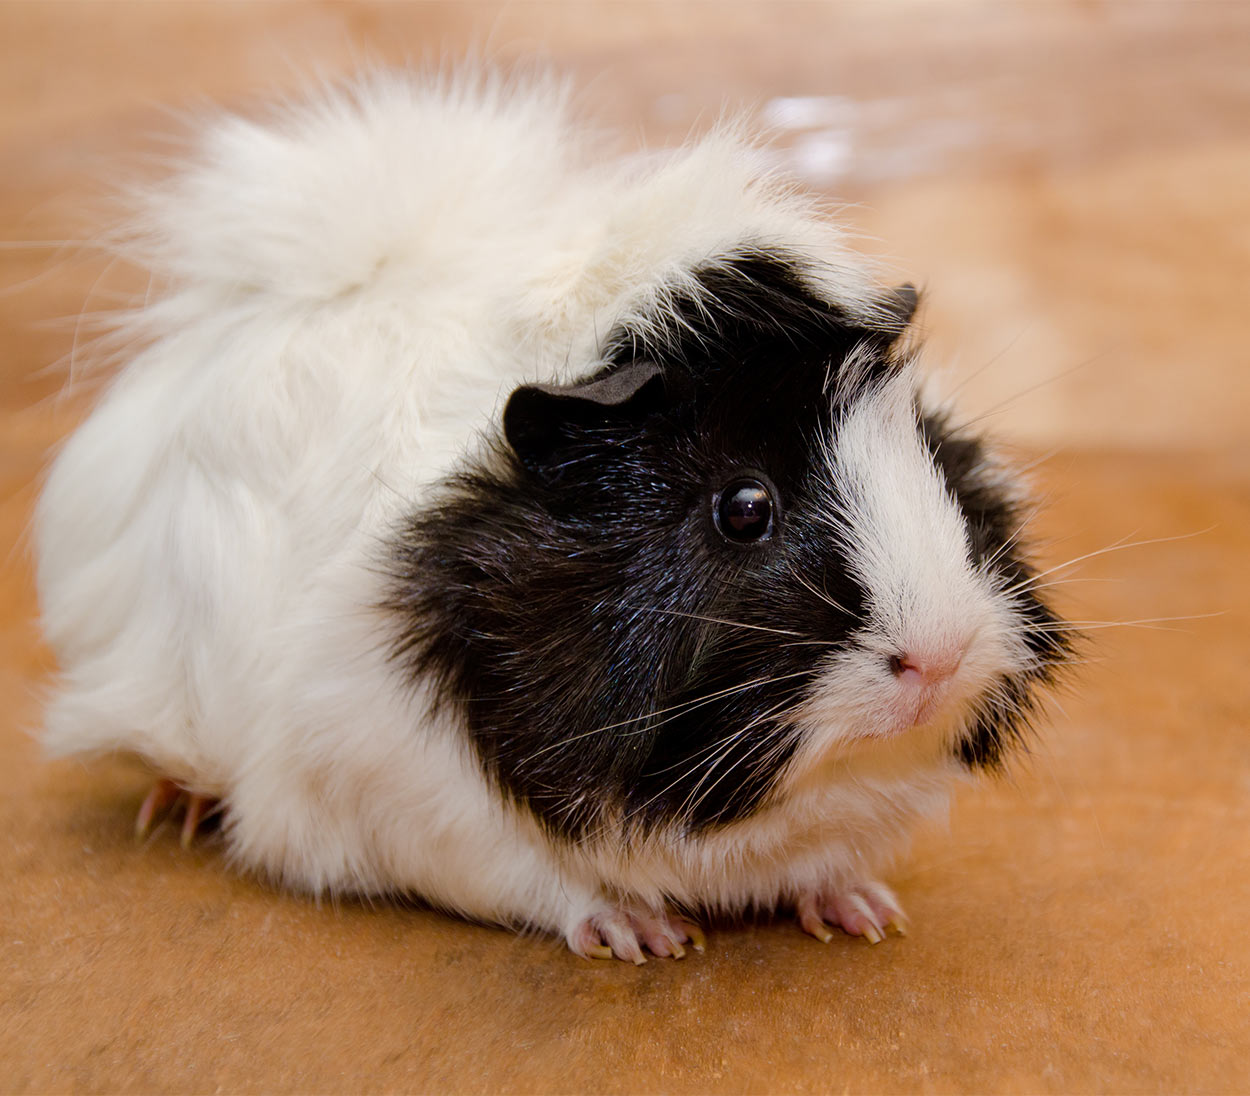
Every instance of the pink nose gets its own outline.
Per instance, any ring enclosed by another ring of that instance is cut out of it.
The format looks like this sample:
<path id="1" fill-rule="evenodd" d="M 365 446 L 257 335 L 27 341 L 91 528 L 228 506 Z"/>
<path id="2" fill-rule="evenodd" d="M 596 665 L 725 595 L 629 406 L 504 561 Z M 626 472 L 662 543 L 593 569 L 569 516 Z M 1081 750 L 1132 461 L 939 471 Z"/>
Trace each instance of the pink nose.
<path id="1" fill-rule="evenodd" d="M 952 653 L 935 654 L 903 653 L 888 656 L 889 669 L 901 680 L 916 685 L 933 685 L 941 683 L 955 674 L 959 667 L 964 653 L 962 649 Z"/>

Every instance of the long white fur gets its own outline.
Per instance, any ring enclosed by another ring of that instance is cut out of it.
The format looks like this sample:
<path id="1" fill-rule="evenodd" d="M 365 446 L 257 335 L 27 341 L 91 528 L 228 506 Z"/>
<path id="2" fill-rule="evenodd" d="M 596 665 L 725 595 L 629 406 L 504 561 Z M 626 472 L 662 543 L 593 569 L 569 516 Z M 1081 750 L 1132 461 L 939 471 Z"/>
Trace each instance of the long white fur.
<path id="1" fill-rule="evenodd" d="M 600 140 L 571 123 L 560 91 L 477 76 L 448 84 L 383 73 L 286 109 L 264 123 L 225 117 L 205 132 L 199 154 L 171 180 L 149 191 L 127 243 L 166 288 L 123 323 L 124 335 L 144 343 L 53 464 L 37 513 L 38 577 L 45 630 L 62 672 L 47 712 L 45 741 L 51 754 L 132 752 L 192 790 L 225 799 L 229 848 L 240 863 L 309 891 L 411 891 L 464 914 L 573 934 L 585 919 L 629 901 L 657 907 L 666 899 L 725 909 L 774 905 L 806 891 L 872 879 L 918 815 L 941 810 L 958 768 L 948 759 L 949 726 L 875 742 L 855 735 L 892 703 L 882 668 L 833 663 L 804 711 L 812 733 L 782 795 L 755 818 L 701 839 L 659 838 L 628 848 L 606 840 L 563 852 L 486 784 L 454 714 L 432 715 L 423 691 L 406 688 L 386 659 L 390 624 L 376 609 L 383 579 L 375 561 L 388 530 L 469 450 L 517 383 L 590 373 L 604 335 L 624 318 L 651 315 L 699 263 L 751 246 L 777 246 L 804 258 L 820 292 L 857 314 L 872 313 L 871 279 L 836 229 L 766 170 L 760 155 L 730 127 L 664 156 L 604 157 Z M 981 622 L 963 691 L 1020 662 L 1005 610 L 969 565 L 957 516 L 906 417 L 904 381 L 851 407 L 829 469 L 853 504 L 848 519 L 884 648 Z M 928 634 L 903 635 L 920 618 Z"/>

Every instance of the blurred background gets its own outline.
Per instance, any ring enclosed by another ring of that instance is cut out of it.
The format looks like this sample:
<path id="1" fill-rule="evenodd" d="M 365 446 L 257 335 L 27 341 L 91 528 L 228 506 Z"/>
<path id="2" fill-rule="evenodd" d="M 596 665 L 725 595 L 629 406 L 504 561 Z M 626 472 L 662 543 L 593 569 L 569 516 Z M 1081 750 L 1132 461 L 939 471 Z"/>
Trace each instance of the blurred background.
<path id="1" fill-rule="evenodd" d="M 707 126 L 726 109 L 745 112 L 769 136 L 780 160 L 805 183 L 847 207 L 840 216 L 865 235 L 864 245 L 925 287 L 933 360 L 967 379 L 962 400 L 973 410 L 988 410 L 1039 384 L 995 418 L 1005 434 L 1028 441 L 1120 445 L 1231 444 L 1245 439 L 1250 386 L 1244 371 L 1224 368 L 1245 353 L 1244 301 L 1250 265 L 1250 5 L 1232 3 L 970 2 L 931 0 L 921 3 L 594 3 L 120 3 L 4 3 L 0 66 L 2 190 L 9 240 L 56 239 L 95 228 L 80 204 L 159 146 L 157 135 L 181 132 L 186 113 L 217 103 L 242 108 L 366 63 L 439 64 L 471 53 L 503 66 L 546 62 L 572 77 L 584 115 L 620 129 L 635 144 L 667 145 Z M 4 256 L 8 286 L 49 270 L 49 254 L 8 250 Z M 61 315 L 77 316 L 83 303 L 76 283 L 63 299 Z M 5 318 L 29 314 L 30 301 L 8 293 Z"/>
<path id="2" fill-rule="evenodd" d="M 254 3 L 4 2 L 0 4 L 0 693 L 5 792 L 0 801 L 0 1090 L 830 1091 L 1241 1091 L 1250 1075 L 1250 674 L 1250 361 L 1250 3 L 1062 0 L 880 2 Z M 1069 615 L 1088 622 L 1087 664 L 1053 709 L 1043 737 L 1009 777 L 967 794 L 946 831 L 923 835 L 895 880 L 918 931 L 875 949 L 842 937 L 823 949 L 785 922 L 717 927 L 708 955 L 634 971 L 579 963 L 555 946 L 411 909 L 318 908 L 231 874 L 213 844 L 185 855 L 168 832 L 139 849 L 128 836 L 145 779 L 120 765 L 45 766 L 26 732 L 38 723 L 37 685 L 52 663 L 38 643 L 25 531 L 41 467 L 81 409 L 60 392 L 93 321 L 144 281 L 78 245 L 106 226 L 104 198 L 115 180 L 159 170 L 171 136 L 213 103 L 243 110 L 366 63 L 442 65 L 469 54 L 503 66 L 546 64 L 572 78 L 579 112 L 621 132 L 625 147 L 677 143 L 729 111 L 746 112 L 785 168 L 823 196 L 891 275 L 922 286 L 929 369 L 969 416 L 1016 447 L 1051 505 L 1034 526 L 1046 567 L 1081 558 L 1056 594 Z"/>

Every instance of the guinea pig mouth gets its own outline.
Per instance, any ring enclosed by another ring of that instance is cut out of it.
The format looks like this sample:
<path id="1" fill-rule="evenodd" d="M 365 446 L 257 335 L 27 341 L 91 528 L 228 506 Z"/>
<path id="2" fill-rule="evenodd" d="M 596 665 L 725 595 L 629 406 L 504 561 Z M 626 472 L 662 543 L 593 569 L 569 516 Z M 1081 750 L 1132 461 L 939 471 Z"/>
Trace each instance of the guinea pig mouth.
<path id="1" fill-rule="evenodd" d="M 888 735 L 902 734 L 914 729 L 949 725 L 963 720 L 971 704 L 979 691 L 975 686 L 974 675 L 957 670 L 937 680 L 913 680 L 903 675 L 895 682 L 894 695 L 887 704 L 889 716 L 881 733 Z"/>
<path id="2" fill-rule="evenodd" d="M 903 730 L 929 723 L 943 708 L 948 689 L 944 686 L 937 686 L 925 690 L 917 695 L 906 698 L 900 706 L 902 715 L 899 730 Z"/>
<path id="3" fill-rule="evenodd" d="M 916 686 L 911 683 L 901 683 L 884 699 L 877 717 L 866 720 L 858 733 L 850 736 L 866 739 L 888 739 L 919 731 L 942 730 L 963 722 L 973 697 L 966 683 L 956 678 Z"/>

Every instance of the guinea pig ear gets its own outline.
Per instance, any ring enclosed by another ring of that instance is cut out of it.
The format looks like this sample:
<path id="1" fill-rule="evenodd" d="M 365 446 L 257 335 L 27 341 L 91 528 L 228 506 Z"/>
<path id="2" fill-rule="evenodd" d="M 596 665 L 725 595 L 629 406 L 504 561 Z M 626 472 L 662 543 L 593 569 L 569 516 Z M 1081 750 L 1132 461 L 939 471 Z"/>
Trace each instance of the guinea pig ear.
<path id="1" fill-rule="evenodd" d="M 503 414 L 504 437 L 525 466 L 532 469 L 544 464 L 569 436 L 569 430 L 637 421 L 662 405 L 664 393 L 663 375 L 659 366 L 646 360 L 630 362 L 600 377 L 564 385 L 531 384 L 519 387 L 510 396 Z"/>
<path id="2" fill-rule="evenodd" d="M 875 302 L 881 318 L 879 326 L 881 331 L 893 341 L 901 336 L 913 319 L 919 303 L 919 293 L 913 284 L 906 283 L 895 288 L 878 298 Z"/>

